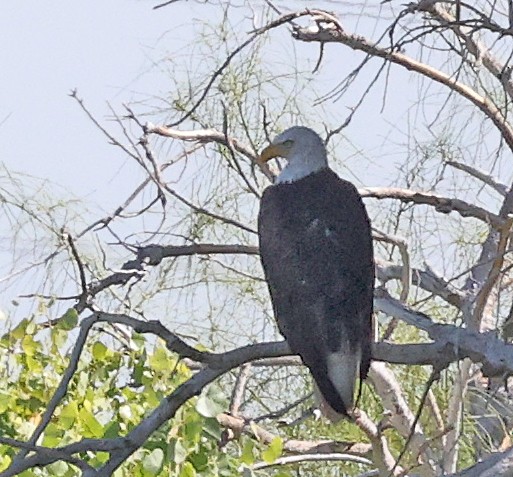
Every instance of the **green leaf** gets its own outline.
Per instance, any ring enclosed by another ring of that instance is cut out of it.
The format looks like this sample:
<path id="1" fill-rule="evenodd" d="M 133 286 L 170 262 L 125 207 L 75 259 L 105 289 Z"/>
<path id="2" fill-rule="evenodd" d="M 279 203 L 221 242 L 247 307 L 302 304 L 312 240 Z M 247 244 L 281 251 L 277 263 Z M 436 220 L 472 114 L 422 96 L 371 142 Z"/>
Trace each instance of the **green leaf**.
<path id="1" fill-rule="evenodd" d="M 135 349 L 137 350 L 141 349 L 145 350 L 146 340 L 146 338 L 142 335 L 136 333 L 132 335 L 130 347 L 131 349 Z"/>
<path id="2" fill-rule="evenodd" d="M 162 449 L 156 448 L 148 455 L 144 457 L 142 463 L 144 470 L 148 472 L 152 475 L 157 475 L 161 470 L 163 465 L 164 457 L 164 453 Z"/>
<path id="3" fill-rule="evenodd" d="M 196 409 L 199 414 L 205 417 L 209 418 L 213 418 L 224 411 L 225 408 L 224 403 L 224 397 L 220 393 L 215 391 L 213 386 L 211 386 L 202 392 L 199 397 L 196 404 Z"/>
<path id="4" fill-rule="evenodd" d="M 3 392 L 0 392 L 0 415 L 4 413 L 11 406 L 11 402 L 14 398 L 12 396 Z"/>
<path id="5" fill-rule="evenodd" d="M 65 475 L 69 468 L 68 464 L 62 461 L 58 461 L 48 465 L 47 468 L 49 471 L 50 475 L 55 476 L 61 476 Z"/>
<path id="6" fill-rule="evenodd" d="M 103 437 L 104 433 L 104 429 L 102 425 L 98 421 L 90 411 L 89 412 L 84 406 L 79 412 L 79 418 L 84 430 L 84 437 L 89 437 L 98 438 Z"/>
<path id="7" fill-rule="evenodd" d="M 26 330 L 29 322 L 29 320 L 25 318 L 9 333 L 14 339 L 19 340 L 23 338 L 26 334 Z"/>
<path id="8" fill-rule="evenodd" d="M 196 477 L 196 471 L 193 465 L 189 462 L 185 462 L 183 465 L 179 474 L 179 477 Z"/>
<path id="9" fill-rule="evenodd" d="M 68 334 L 65 330 L 57 328 L 52 328 L 51 333 L 51 339 L 56 348 L 55 354 L 57 354 L 58 350 L 62 349 L 68 338 Z"/>
<path id="10" fill-rule="evenodd" d="M 145 402 L 151 407 L 155 407 L 160 403 L 161 399 L 161 398 L 155 391 L 152 386 L 146 386 L 142 394 L 144 397 Z"/>
<path id="11" fill-rule="evenodd" d="M 108 349 L 103 343 L 99 342 L 95 342 L 92 347 L 92 354 L 95 360 L 102 361 L 103 361 L 106 355 L 107 355 Z"/>
<path id="12" fill-rule="evenodd" d="M 30 357 L 34 356 L 39 349 L 40 348 L 40 344 L 34 340 L 33 336 L 29 335 L 25 335 L 22 340 L 22 348 L 25 354 Z"/>
<path id="13" fill-rule="evenodd" d="M 31 373 L 34 374 L 41 375 L 43 370 L 43 368 L 42 364 L 40 360 L 35 358 L 31 355 L 27 354 L 25 357 L 25 362 L 26 366 Z"/>
<path id="14" fill-rule="evenodd" d="M 147 355 L 145 349 L 143 351 L 135 363 L 132 375 L 132 378 L 136 386 L 143 384 L 143 380 L 144 372 L 146 369 L 146 363 Z"/>
<path id="15" fill-rule="evenodd" d="M 109 459 L 110 457 L 110 453 L 106 452 L 97 452 L 94 459 L 94 463 L 102 464 L 106 463 Z M 73 476 L 77 474 L 72 474 Z"/>
<path id="16" fill-rule="evenodd" d="M 154 370 L 159 371 L 168 371 L 172 369 L 175 363 L 174 362 L 170 355 L 165 348 L 159 346 L 152 355 L 150 355 L 148 360 L 150 365 Z"/>
<path id="17" fill-rule="evenodd" d="M 69 308 L 60 318 L 57 323 L 57 328 L 64 330 L 71 330 L 75 328 L 78 322 L 78 315 L 77 311 L 73 308 Z"/>
<path id="18" fill-rule="evenodd" d="M 217 441 L 220 441 L 222 436 L 222 429 L 219 423 L 216 418 L 205 418 L 203 425 L 203 429 L 206 435 L 212 438 Z"/>
<path id="19" fill-rule="evenodd" d="M 187 457 L 188 452 L 186 448 L 182 444 L 181 440 L 177 439 L 172 442 L 170 448 L 171 446 L 171 460 L 175 462 L 176 464 L 180 464 L 184 462 Z"/>
<path id="20" fill-rule="evenodd" d="M 64 430 L 56 425 L 56 423 L 51 422 L 47 427 L 44 432 L 43 445 L 47 447 L 55 447 L 59 445 L 62 441 L 62 437 L 64 433 Z"/>
<path id="21" fill-rule="evenodd" d="M 255 461 L 255 457 L 253 451 L 255 446 L 253 441 L 249 439 L 247 439 L 243 446 L 241 454 L 240 461 L 245 464 L 250 465 L 254 463 Z"/>
<path id="22" fill-rule="evenodd" d="M 277 436 L 272 440 L 267 449 L 262 452 L 262 457 L 265 462 L 270 464 L 274 462 L 277 458 L 281 456 L 283 449 L 283 440 Z"/>
<path id="23" fill-rule="evenodd" d="M 119 437 L 120 428 L 120 424 L 118 422 L 112 421 L 107 427 L 104 434 L 104 438 L 109 439 L 115 438 Z"/>
<path id="24" fill-rule="evenodd" d="M 71 428 L 76 420 L 79 416 L 78 406 L 76 401 L 72 401 L 62 408 L 60 413 L 59 420 L 62 428 L 66 430 Z"/>
<path id="25" fill-rule="evenodd" d="M 202 447 L 200 452 L 196 452 L 188 456 L 189 461 L 193 464 L 193 467 L 197 470 L 201 472 L 207 469 L 209 454 L 212 452 Z"/>
<path id="26" fill-rule="evenodd" d="M 193 415 L 185 422 L 183 436 L 186 440 L 192 444 L 197 444 L 200 440 L 203 429 L 203 425 L 202 420 L 199 416 Z"/>
<path id="27" fill-rule="evenodd" d="M 10 465 L 12 461 L 11 457 L 7 454 L 7 448 L 2 446 L 0 446 L 0 471 L 2 471 L 6 469 Z"/>

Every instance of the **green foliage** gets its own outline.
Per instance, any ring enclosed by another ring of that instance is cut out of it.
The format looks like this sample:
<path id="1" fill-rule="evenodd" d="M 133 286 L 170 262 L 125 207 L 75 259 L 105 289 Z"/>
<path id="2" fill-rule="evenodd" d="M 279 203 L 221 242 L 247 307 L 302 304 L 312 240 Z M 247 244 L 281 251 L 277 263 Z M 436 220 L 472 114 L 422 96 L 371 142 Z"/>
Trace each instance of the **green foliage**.
<path id="1" fill-rule="evenodd" d="M 134 336 L 130 350 L 98 334 L 93 334 L 85 347 L 77 370 L 69 386 L 67 394 L 56 410 L 40 441 L 42 446 L 59 447 L 86 438 L 114 438 L 127 434 L 173 390 L 191 376 L 191 371 L 160 343 L 149 342 L 140 336 Z M 21 440 L 27 440 L 38 425 L 50 399 L 57 387 L 68 363 L 68 358 L 61 357 L 63 342 L 69 346 L 76 331 L 69 328 L 77 313 L 68 310 L 57 327 L 42 331 L 28 318 L 0 338 L 0 435 Z M 162 427 L 116 472 L 116 476 L 175 476 L 179 477 L 233 475 L 240 462 L 220 451 L 218 444 L 221 437 L 221 430 L 215 416 L 226 409 L 226 401 L 219 388 L 212 386 L 203 392 L 198 399 L 192 400 L 181 408 L 173 419 Z M 45 467 L 39 475 L 72 477 L 80 474 L 78 470 L 67 463 L 59 461 Z M 0 471 L 8 466 L 18 450 L 2 444 L 0 448 Z M 97 468 L 109 458 L 107 453 L 99 452 L 80 456 Z"/>
<path id="2" fill-rule="evenodd" d="M 265 462 L 269 463 L 273 463 L 277 458 L 281 456 L 283 449 L 283 440 L 279 437 L 275 437 L 271 442 L 266 450 L 262 451 L 262 457 Z"/>

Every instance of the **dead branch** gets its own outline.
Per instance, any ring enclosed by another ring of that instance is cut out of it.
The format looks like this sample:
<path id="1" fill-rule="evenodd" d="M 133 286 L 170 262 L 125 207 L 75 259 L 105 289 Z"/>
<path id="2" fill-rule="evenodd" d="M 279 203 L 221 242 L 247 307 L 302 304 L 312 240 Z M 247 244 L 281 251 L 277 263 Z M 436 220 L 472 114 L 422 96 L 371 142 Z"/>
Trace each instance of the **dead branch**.
<path id="1" fill-rule="evenodd" d="M 284 439 L 283 445 L 284 451 L 300 454 L 319 454 L 346 453 L 359 456 L 369 456 L 371 449 L 370 444 L 344 441 L 338 441 L 325 439 L 317 440 L 308 440 Z M 237 417 L 227 414 L 219 414 L 217 420 L 221 426 L 231 429 L 237 437 L 243 433 L 253 435 L 261 442 L 268 445 L 277 436 L 250 420 L 247 420 L 241 417 Z"/>
<path id="2" fill-rule="evenodd" d="M 511 477 L 513 465 L 513 448 L 506 450 L 508 451 L 493 454 L 487 458 L 471 467 L 461 472 L 448 475 L 447 477 Z"/>
<path id="3" fill-rule="evenodd" d="M 464 42 L 467 49 L 473 57 L 487 69 L 493 77 L 499 80 L 506 93 L 513 99 L 513 82 L 511 79 L 511 72 L 508 73 L 507 65 L 500 62 L 498 58 L 492 55 L 488 47 L 479 40 L 475 38 L 476 34 L 476 26 L 471 27 L 460 21 L 446 8 L 439 2 L 434 2 L 430 0 L 422 0 L 415 4 L 410 4 L 409 9 L 414 12 L 416 11 L 428 13 L 442 25 L 449 28 Z"/>
<path id="4" fill-rule="evenodd" d="M 256 470 L 277 466 L 305 462 L 312 462 L 339 461 L 352 462 L 371 466 L 373 463 L 371 460 L 349 454 L 336 453 L 330 454 L 317 454 L 306 454 L 298 456 L 292 456 L 280 457 L 271 463 L 261 462 L 255 464 L 251 466 L 251 469 Z"/>
<path id="5" fill-rule="evenodd" d="M 426 192 L 413 191 L 409 189 L 381 187 L 360 188 L 359 191 L 362 197 L 381 199 L 397 199 L 404 203 L 414 203 L 420 205 L 429 205 L 434 207 L 437 212 L 447 214 L 453 212 L 457 212 L 463 217 L 471 217 L 479 220 L 489 225 L 498 230 L 503 227 L 505 221 L 501 217 L 487 210 L 459 199 L 449 198 Z"/>
<path id="6" fill-rule="evenodd" d="M 246 364 L 241 366 L 233 389 L 231 398 L 229 411 L 231 415 L 237 417 L 239 414 L 240 408 L 243 402 L 246 387 L 251 371 L 251 364 Z"/>
<path id="7" fill-rule="evenodd" d="M 363 410 L 356 409 L 353 416 L 356 424 L 366 435 L 370 440 L 372 447 L 372 454 L 374 463 L 379 470 L 379 475 L 390 477 L 402 474 L 403 470 L 397 463 L 389 448 L 387 439 L 386 438 L 381 431 L 380 427 L 375 424 Z"/>
<path id="8" fill-rule="evenodd" d="M 489 272 L 488 276 L 478 293 L 474 302 L 473 319 L 474 324 L 477 324 L 481 322 L 483 312 L 488 301 L 491 292 L 500 276 L 503 263 L 504 263 L 504 254 L 509 241 L 511 228 L 513 225 L 513 217 L 508 217 L 504 226 L 500 231 L 498 240 L 496 257 Z"/>
<path id="9" fill-rule="evenodd" d="M 504 184 L 497 181 L 493 176 L 466 164 L 455 161 L 447 161 L 444 163 L 455 168 L 461 170 L 483 182 L 483 183 L 487 185 L 504 197 L 508 191 L 508 187 Z"/>
<path id="10" fill-rule="evenodd" d="M 406 302 L 408 297 L 411 283 L 411 267 L 410 258 L 407 241 L 402 237 L 388 234 L 373 228 L 374 232 L 373 237 L 374 240 L 393 244 L 398 247 L 401 256 L 402 262 L 401 268 L 402 272 L 401 280 L 402 288 L 400 295 L 400 301 Z"/>
<path id="11" fill-rule="evenodd" d="M 385 363 L 379 362 L 373 362 L 369 372 L 369 378 L 377 392 L 380 396 L 384 406 L 390 413 L 389 417 L 387 421 L 407 440 L 414 455 L 422 455 L 423 475 L 435 477 L 437 470 L 434 466 L 435 459 L 431 449 L 427 444 L 427 439 L 421 426 L 406 401 L 402 390 L 398 381 L 394 374 Z"/>
<path id="12" fill-rule="evenodd" d="M 229 136 L 222 132 L 214 129 L 205 129 L 189 131 L 184 131 L 161 125 L 155 125 L 151 123 L 146 123 L 145 130 L 148 134 L 154 134 L 179 140 L 197 142 L 203 144 L 213 142 L 227 147 L 231 147 L 237 152 L 249 159 L 251 163 L 257 165 L 271 182 L 273 179 L 273 175 L 266 164 L 261 164 L 257 159 L 257 152 L 237 139 Z"/>
<path id="13" fill-rule="evenodd" d="M 496 126 L 509 148 L 513 151 L 513 129 L 500 109 L 496 107 L 490 99 L 477 93 L 474 89 L 458 81 L 455 77 L 414 59 L 398 51 L 391 49 L 380 47 L 364 37 L 345 32 L 338 21 L 334 23 L 332 15 L 320 10 L 310 10 L 311 14 L 320 17 L 325 16 L 328 26 L 317 22 L 316 26 L 306 27 L 294 26 L 292 35 L 295 39 L 306 42 L 337 43 L 343 44 L 355 50 L 362 51 L 374 57 L 378 57 L 399 65 L 411 71 L 418 73 L 446 86 L 453 91 L 470 101 L 482 111 Z"/>
<path id="14" fill-rule="evenodd" d="M 460 328 L 453 325 L 442 324 L 434 322 L 424 313 L 413 310 L 390 296 L 386 290 L 380 288 L 375 291 L 374 305 L 376 310 L 384 313 L 390 316 L 394 316 L 409 324 L 427 332 L 430 339 L 441 345 L 446 344 L 446 349 L 433 361 L 438 369 L 443 369 L 448 365 L 443 363 L 445 353 L 450 356 L 457 348 L 457 354 L 461 357 L 468 357 L 475 363 L 482 363 L 483 373 L 487 376 L 507 376 L 513 371 L 513 346 L 504 343 L 491 333 L 481 333 L 465 328 Z"/>
<path id="15" fill-rule="evenodd" d="M 464 293 L 443 278 L 437 275 L 431 270 L 424 270 L 413 268 L 411 272 L 412 279 L 412 283 L 426 291 L 442 298 L 450 304 L 458 308 L 460 308 L 464 298 Z M 376 275 L 379 281 L 385 283 L 390 280 L 401 280 L 404 275 L 401 265 L 379 259 L 375 259 L 376 265 Z"/>

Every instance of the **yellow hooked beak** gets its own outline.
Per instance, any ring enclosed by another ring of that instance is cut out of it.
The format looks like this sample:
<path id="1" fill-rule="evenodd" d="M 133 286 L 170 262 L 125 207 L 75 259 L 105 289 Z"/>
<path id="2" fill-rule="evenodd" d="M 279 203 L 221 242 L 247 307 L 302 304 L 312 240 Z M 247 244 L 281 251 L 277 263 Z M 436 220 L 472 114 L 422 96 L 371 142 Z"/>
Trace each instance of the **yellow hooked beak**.
<path id="1" fill-rule="evenodd" d="M 262 150 L 258 158 L 258 162 L 262 163 L 266 163 L 271 159 L 277 157 L 286 157 L 291 146 L 288 147 L 284 144 L 271 144 Z"/>

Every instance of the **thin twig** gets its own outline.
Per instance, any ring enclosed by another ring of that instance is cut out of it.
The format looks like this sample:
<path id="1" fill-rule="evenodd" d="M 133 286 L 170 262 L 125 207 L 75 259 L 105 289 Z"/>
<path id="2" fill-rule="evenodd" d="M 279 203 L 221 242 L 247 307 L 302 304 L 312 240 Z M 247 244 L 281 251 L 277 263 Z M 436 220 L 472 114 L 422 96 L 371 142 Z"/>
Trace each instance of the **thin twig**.
<path id="1" fill-rule="evenodd" d="M 263 462 L 257 463 L 251 466 L 251 469 L 256 470 L 277 466 L 306 462 L 315 462 L 338 461 L 352 462 L 367 465 L 374 465 L 371 460 L 361 457 L 348 454 L 335 453 L 331 454 L 305 454 L 298 456 L 291 456 L 281 457 L 275 460 L 271 463 Z"/>
<path id="2" fill-rule="evenodd" d="M 84 265 L 79 254 L 74 242 L 73 238 L 71 234 L 66 232 L 65 237 L 70 248 L 75 262 L 78 268 L 82 292 L 81 293 L 78 301 L 84 305 L 86 305 L 89 293 L 88 289 L 88 285 L 85 273 Z"/>
<path id="3" fill-rule="evenodd" d="M 471 166 L 467 164 L 454 161 L 447 161 L 444 163 L 455 168 L 461 170 L 478 179 L 484 183 L 489 186 L 501 195 L 505 197 L 508 191 L 508 187 L 504 184 L 497 181 L 494 177 Z"/>

